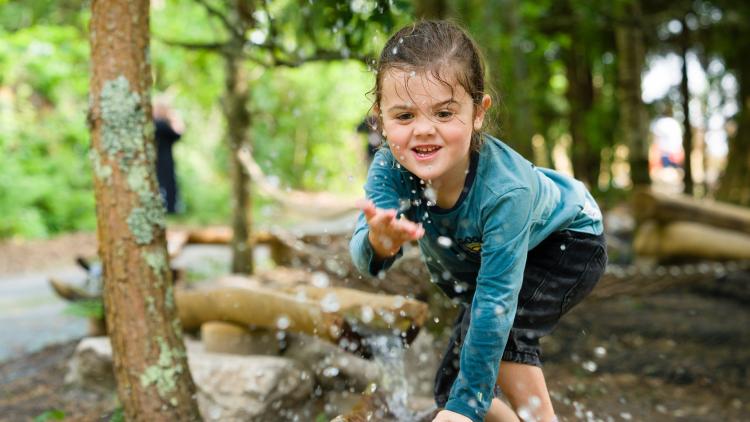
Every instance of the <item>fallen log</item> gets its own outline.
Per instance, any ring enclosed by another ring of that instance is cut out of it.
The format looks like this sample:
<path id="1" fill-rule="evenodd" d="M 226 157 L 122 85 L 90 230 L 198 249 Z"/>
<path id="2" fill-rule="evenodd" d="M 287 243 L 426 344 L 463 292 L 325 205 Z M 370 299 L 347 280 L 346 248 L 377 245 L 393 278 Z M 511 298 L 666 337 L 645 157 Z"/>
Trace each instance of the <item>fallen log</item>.
<path id="1" fill-rule="evenodd" d="M 192 229 L 167 229 L 167 247 L 170 258 L 176 257 L 187 244 L 228 244 L 232 241 L 233 233 L 232 228 L 225 226 L 215 226 L 211 227 Z M 280 265 L 284 265 L 290 262 L 294 253 L 286 236 L 266 231 L 259 231 L 252 234 L 251 244 L 262 244 L 270 247 L 273 260 Z"/>
<path id="2" fill-rule="evenodd" d="M 266 329 L 261 329 L 251 330 L 243 326 L 231 323 L 215 321 L 211 321 L 201 325 L 200 330 L 200 338 L 206 352 L 213 353 L 220 353 L 244 355 L 277 355 L 279 351 L 279 345 L 274 332 Z"/>
<path id="3" fill-rule="evenodd" d="M 195 330 L 205 322 L 220 321 L 259 328 L 288 331 L 313 335 L 329 341 L 351 351 L 357 350 L 365 355 L 369 355 L 368 347 L 362 343 L 363 337 L 373 334 L 400 332 L 403 342 L 411 343 L 427 319 L 428 312 L 426 303 L 397 296 L 371 294 L 344 288 L 318 288 L 310 286 L 292 286 L 279 289 L 263 286 L 249 278 L 238 276 L 228 276 L 217 281 L 224 285 L 192 290 L 175 290 L 176 307 L 183 327 L 188 330 Z"/>
<path id="4" fill-rule="evenodd" d="M 301 301 L 287 294 L 259 286 L 252 289 L 232 287 L 175 290 L 175 304 L 183 327 L 187 330 L 197 330 L 204 322 L 215 321 L 231 322 L 242 325 L 285 330 L 315 335 L 333 342 L 338 342 L 346 332 L 351 330 L 342 316 L 332 312 L 326 312 L 308 301 Z"/>
<path id="5" fill-rule="evenodd" d="M 298 294 L 302 292 L 307 299 L 315 302 L 333 304 L 338 308 L 337 312 L 343 316 L 349 321 L 353 321 L 377 330 L 398 330 L 406 333 L 413 326 L 420 327 L 424 325 L 428 317 L 428 308 L 425 303 L 399 296 L 369 293 L 347 288 L 321 288 L 310 286 L 300 286 L 287 290 L 291 293 Z"/>
<path id="6" fill-rule="evenodd" d="M 661 259 L 688 258 L 696 258 L 712 260 L 745 260 L 750 259 L 750 235 L 693 222 L 680 221 L 664 224 L 649 221 L 642 224 L 636 232 L 633 245 L 635 253 L 641 256 L 654 257 Z"/>
<path id="7" fill-rule="evenodd" d="M 640 190 L 633 193 L 633 210 L 635 218 L 639 222 L 654 220 L 664 224 L 679 221 L 687 221 L 724 229 L 738 231 L 750 234 L 750 209 L 726 203 L 709 200 L 700 200 L 684 195 L 658 193 L 651 190 Z"/>

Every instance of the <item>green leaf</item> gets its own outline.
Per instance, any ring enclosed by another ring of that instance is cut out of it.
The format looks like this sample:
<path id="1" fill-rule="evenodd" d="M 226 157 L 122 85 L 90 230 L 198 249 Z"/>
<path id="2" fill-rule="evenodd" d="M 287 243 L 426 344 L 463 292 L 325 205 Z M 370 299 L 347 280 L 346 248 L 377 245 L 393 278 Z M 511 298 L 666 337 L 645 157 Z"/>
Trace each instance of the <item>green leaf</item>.
<path id="1" fill-rule="evenodd" d="M 56 409 L 52 409 L 46 411 L 39 415 L 34 418 L 33 422 L 44 422 L 54 420 L 65 420 L 65 414 L 63 411 Z"/>

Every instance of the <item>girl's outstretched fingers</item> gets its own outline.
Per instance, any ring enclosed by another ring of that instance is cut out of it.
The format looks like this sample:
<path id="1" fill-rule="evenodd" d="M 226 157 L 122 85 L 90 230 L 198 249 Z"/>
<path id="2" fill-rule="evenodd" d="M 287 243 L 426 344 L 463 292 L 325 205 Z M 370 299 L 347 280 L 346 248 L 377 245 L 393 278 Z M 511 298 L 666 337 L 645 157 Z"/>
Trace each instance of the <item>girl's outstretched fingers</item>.
<path id="1" fill-rule="evenodd" d="M 374 204 L 371 200 L 365 199 L 360 199 L 355 202 L 355 206 L 363 211 L 365 215 L 367 222 L 374 216 L 376 212 L 376 208 Z"/>

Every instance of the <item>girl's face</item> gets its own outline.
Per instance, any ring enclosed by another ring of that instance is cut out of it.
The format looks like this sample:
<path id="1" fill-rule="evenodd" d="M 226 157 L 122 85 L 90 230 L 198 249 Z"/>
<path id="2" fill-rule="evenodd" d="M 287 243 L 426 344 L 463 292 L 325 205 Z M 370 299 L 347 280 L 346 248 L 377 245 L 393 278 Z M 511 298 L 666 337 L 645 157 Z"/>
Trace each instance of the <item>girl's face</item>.
<path id="1" fill-rule="evenodd" d="M 481 128 L 485 112 L 491 103 L 488 95 L 483 99 L 482 105 L 475 108 L 470 96 L 459 83 L 447 78 L 453 88 L 438 80 L 430 73 L 418 73 L 392 69 L 384 74 L 381 86 L 381 98 L 378 109 L 381 115 L 382 125 L 391 151 L 400 164 L 419 178 L 431 181 L 436 185 L 451 186 L 458 184 L 462 185 L 469 166 L 469 155 L 472 132 Z"/>

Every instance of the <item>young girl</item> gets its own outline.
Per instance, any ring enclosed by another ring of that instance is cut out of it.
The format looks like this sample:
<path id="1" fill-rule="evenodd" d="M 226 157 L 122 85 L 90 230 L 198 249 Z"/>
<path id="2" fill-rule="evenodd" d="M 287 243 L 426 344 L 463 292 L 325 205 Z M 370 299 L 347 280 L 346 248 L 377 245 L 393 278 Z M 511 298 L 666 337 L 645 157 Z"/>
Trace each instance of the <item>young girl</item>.
<path id="1" fill-rule="evenodd" d="M 541 368 L 539 339 L 552 331 L 560 317 L 592 290 L 604 269 L 607 259 L 600 209 L 581 183 L 548 169 L 537 168 L 499 140 L 480 132 L 491 98 L 485 93 L 484 68 L 477 46 L 464 30 L 446 21 L 423 21 L 403 28 L 389 39 L 378 62 L 373 109 L 388 146 L 378 151 L 371 166 L 365 188 L 368 200 L 361 203 L 362 212 L 351 242 L 351 254 L 360 271 L 374 275 L 388 268 L 400 254 L 402 245 L 416 239 L 433 280 L 447 295 L 464 303 L 448 349 L 436 376 L 435 399 L 441 410 L 433 421 L 500 421 L 524 419 L 548 422 L 556 419 Z M 494 396 L 497 385 L 514 410 Z"/>

